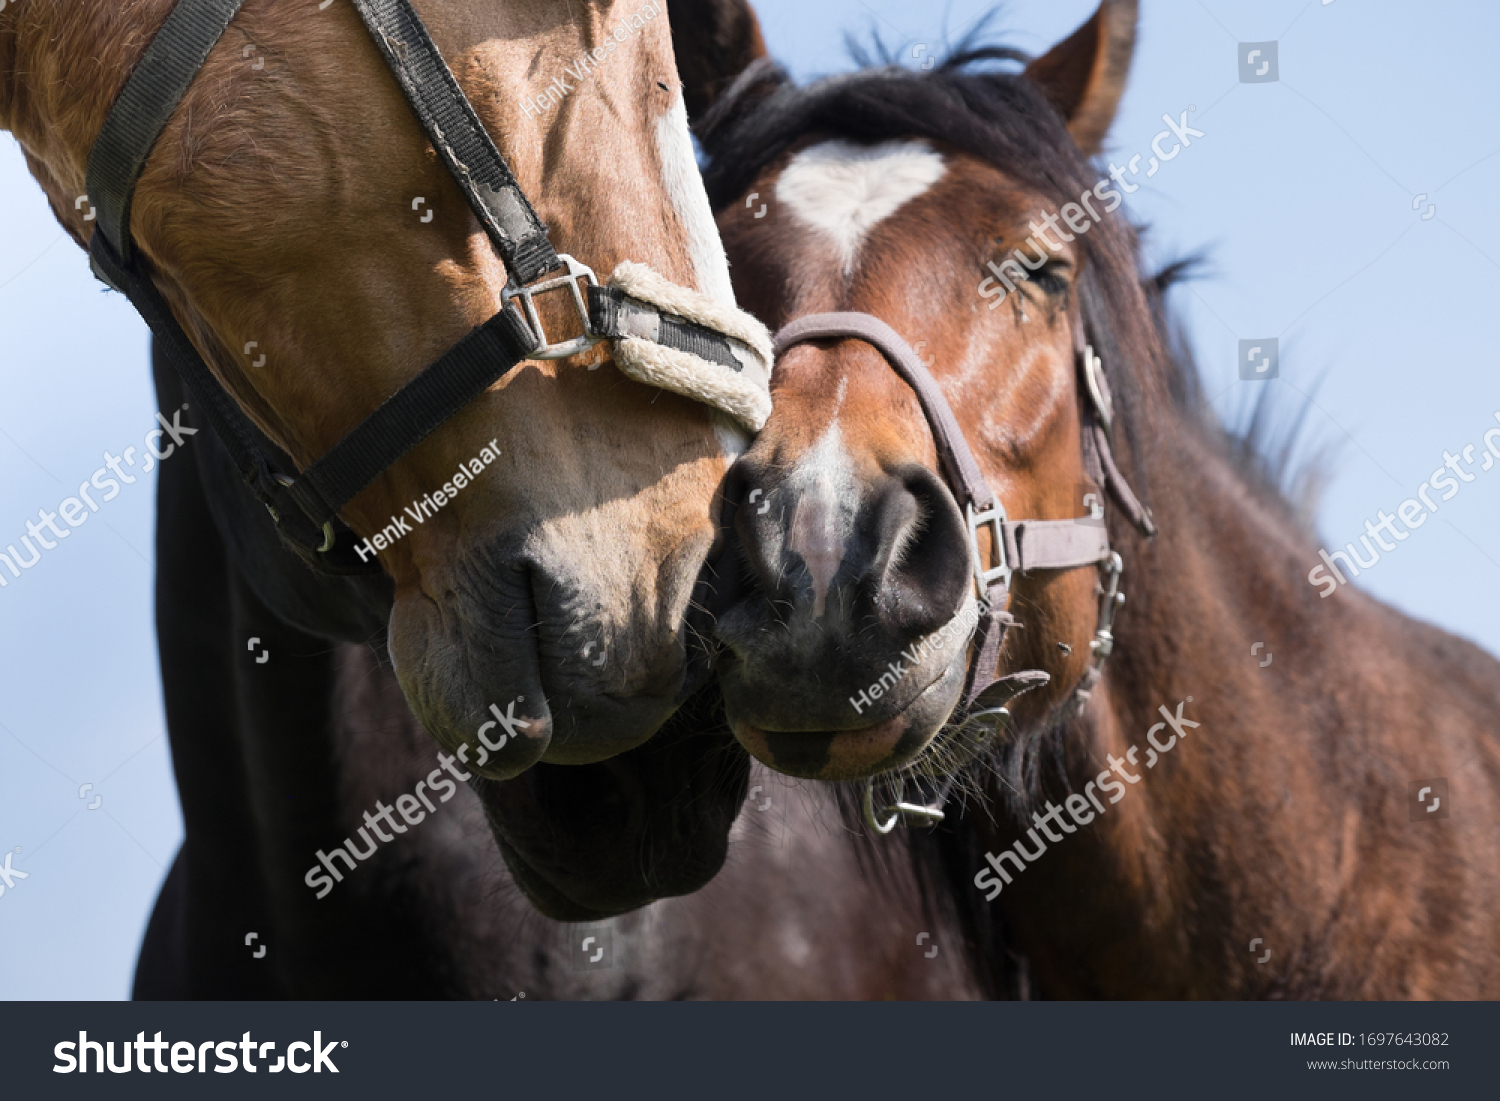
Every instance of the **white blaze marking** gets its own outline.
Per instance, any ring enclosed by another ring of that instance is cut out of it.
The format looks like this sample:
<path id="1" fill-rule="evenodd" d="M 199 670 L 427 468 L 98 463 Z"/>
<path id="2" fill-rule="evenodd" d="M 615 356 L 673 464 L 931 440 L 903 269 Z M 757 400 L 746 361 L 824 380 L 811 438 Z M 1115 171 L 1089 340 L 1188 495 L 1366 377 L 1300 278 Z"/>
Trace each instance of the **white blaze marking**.
<path id="1" fill-rule="evenodd" d="M 749 447 L 752 439 L 751 434 L 733 418 L 719 410 L 714 410 L 713 423 L 714 431 L 726 461 L 731 463 L 738 459 Z"/>
<path id="2" fill-rule="evenodd" d="M 833 139 L 808 148 L 793 158 L 776 183 L 776 198 L 799 219 L 831 237 L 840 254 L 845 275 L 852 271 L 854 260 L 869 231 L 911 199 L 920 196 L 944 175 L 944 158 L 923 141 L 900 141 L 868 146 Z"/>
<path id="3" fill-rule="evenodd" d="M 859 493 L 852 464 L 844 446 L 837 416 L 847 389 L 847 377 L 840 384 L 830 426 L 797 465 L 787 483 L 795 505 L 787 536 L 787 548 L 802 557 L 811 577 L 814 600 L 813 617 L 818 620 L 825 615 L 827 595 L 844 558 L 848 538 L 852 532 Z"/>
<path id="4" fill-rule="evenodd" d="M 679 91 L 672 106 L 657 119 L 655 136 L 665 190 L 687 231 L 689 252 L 699 290 L 729 306 L 736 305 L 726 255 L 712 212 L 693 150 L 684 102 Z"/>

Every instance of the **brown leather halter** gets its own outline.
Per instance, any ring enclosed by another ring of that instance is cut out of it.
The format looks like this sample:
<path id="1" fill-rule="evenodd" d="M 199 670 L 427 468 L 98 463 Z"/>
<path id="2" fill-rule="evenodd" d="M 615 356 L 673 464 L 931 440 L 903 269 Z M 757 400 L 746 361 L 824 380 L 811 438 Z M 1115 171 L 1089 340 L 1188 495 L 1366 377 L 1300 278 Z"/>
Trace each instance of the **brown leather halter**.
<path id="1" fill-rule="evenodd" d="M 776 357 L 797 344 L 820 340 L 858 339 L 874 346 L 914 391 L 929 424 L 946 479 L 966 518 L 979 612 L 975 648 L 958 713 L 960 727 L 976 721 L 989 727 L 988 741 L 1010 716 L 1005 704 L 1023 692 L 1049 682 L 1050 675 L 1038 669 L 999 675 L 999 656 L 1006 629 L 1016 622 L 1007 610 L 1011 575 L 1016 571 L 1073 569 L 1097 564 L 1101 569 L 1099 622 L 1091 645 L 1092 663 L 1074 691 L 1071 703 L 1080 712 L 1102 676 L 1102 667 L 1113 648 L 1113 618 L 1124 597 L 1117 589 L 1123 561 L 1110 547 L 1105 524 L 1082 524 L 1076 520 L 1011 520 L 986 480 L 938 384 L 905 339 L 882 319 L 858 311 L 811 314 L 790 322 L 773 338 Z M 1079 384 L 1091 400 L 1083 404 L 1083 457 L 1090 478 L 1109 493 L 1144 536 L 1155 535 L 1156 526 L 1119 471 L 1112 452 L 1113 403 L 1100 360 L 1087 343 L 1081 321 L 1073 326 Z M 874 777 L 865 781 L 864 803 L 866 822 L 882 835 L 909 817 L 932 825 L 943 818 L 942 806 L 956 777 L 954 772 L 926 803 L 906 803 L 899 785 L 894 802 L 875 813 Z M 990 567 L 978 536 L 982 529 L 990 533 Z"/>

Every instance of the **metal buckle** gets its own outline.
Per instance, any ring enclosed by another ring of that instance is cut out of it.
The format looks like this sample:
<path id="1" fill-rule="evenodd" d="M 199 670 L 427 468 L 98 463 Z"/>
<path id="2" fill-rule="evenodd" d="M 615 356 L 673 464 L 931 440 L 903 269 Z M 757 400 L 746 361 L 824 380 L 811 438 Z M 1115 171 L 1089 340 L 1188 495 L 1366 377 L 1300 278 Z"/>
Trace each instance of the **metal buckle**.
<path id="1" fill-rule="evenodd" d="M 1087 706 L 1093 691 L 1101 681 L 1103 665 L 1112 652 L 1114 640 L 1112 629 L 1115 614 L 1126 599 L 1118 590 L 1120 576 L 1123 570 L 1123 560 L 1117 552 L 1112 552 L 1108 561 L 1102 568 L 1107 578 L 1095 589 L 1101 598 L 1099 618 L 1095 636 L 1090 645 L 1092 657 L 1090 666 L 1071 697 L 1071 703 L 1074 714 L 1081 714 Z"/>
<path id="2" fill-rule="evenodd" d="M 568 269 L 566 275 L 559 275 L 528 286 L 507 285 L 502 294 L 502 306 L 509 306 L 515 298 L 521 300 L 523 316 L 538 340 L 537 347 L 530 353 L 530 359 L 549 360 L 566 358 L 591 348 L 606 338 L 594 333 L 590 323 L 587 303 L 577 281 L 584 278 L 590 286 L 598 286 L 598 281 L 593 271 L 567 254 L 558 254 L 559 262 Z M 565 286 L 568 287 L 578 315 L 585 329 L 583 335 L 554 345 L 548 339 L 534 304 L 534 296 Z"/>
<path id="3" fill-rule="evenodd" d="M 904 781 L 897 777 L 895 801 L 881 810 L 880 814 L 890 814 L 883 824 L 877 815 L 874 805 L 874 777 L 869 777 L 863 783 L 863 816 L 866 823 L 880 835 L 890 834 L 903 816 L 919 818 L 926 825 L 934 825 L 944 820 L 944 813 L 939 807 L 904 802 Z"/>
<path id="4" fill-rule="evenodd" d="M 1108 580 L 1098 588 L 1102 599 L 1099 622 L 1095 637 L 1089 645 L 1096 660 L 1096 668 L 1100 667 L 1112 651 L 1113 644 L 1112 625 L 1117 610 L 1124 602 L 1125 596 L 1118 592 L 1119 581 L 1123 568 L 1123 561 L 1120 555 L 1115 551 L 1104 568 Z"/>
<path id="5" fill-rule="evenodd" d="M 966 504 L 965 512 L 978 599 L 984 600 L 988 598 L 989 585 L 994 581 L 1000 581 L 1008 587 L 1011 570 L 1007 562 L 1003 533 L 1003 526 L 1006 521 L 1005 510 L 997 498 L 993 508 L 976 513 L 972 503 Z M 984 568 L 982 552 L 978 540 L 979 530 L 987 525 L 990 530 L 997 566 L 988 569 Z"/>
<path id="6" fill-rule="evenodd" d="M 316 553 L 326 553 L 334 547 L 336 540 L 331 520 L 323 524 L 324 543 L 317 549 Z M 278 483 L 285 487 L 291 487 L 294 483 L 294 479 L 279 473 L 272 475 Z M 281 518 L 276 509 L 269 504 L 265 506 L 279 528 L 281 524 Z"/>
<path id="7" fill-rule="evenodd" d="M 1095 355 L 1092 345 L 1086 345 L 1084 352 L 1084 377 L 1091 398 L 1107 436 L 1112 436 L 1113 408 L 1111 399 L 1101 378 L 1102 366 L 1102 359 Z"/>

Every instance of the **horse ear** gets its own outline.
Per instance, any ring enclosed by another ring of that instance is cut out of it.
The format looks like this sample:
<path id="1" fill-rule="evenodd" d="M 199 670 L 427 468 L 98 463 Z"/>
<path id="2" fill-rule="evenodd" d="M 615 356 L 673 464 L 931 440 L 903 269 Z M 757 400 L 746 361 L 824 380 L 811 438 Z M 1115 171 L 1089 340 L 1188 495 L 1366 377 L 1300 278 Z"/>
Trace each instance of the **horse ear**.
<path id="1" fill-rule="evenodd" d="M 767 52 L 756 15 L 746 0 L 668 0 L 667 5 L 674 47 L 686 108 L 690 119 L 696 121 L 702 118 L 725 88 L 752 63 L 766 56 Z"/>
<path id="2" fill-rule="evenodd" d="M 1086 156 L 1097 154 L 1112 123 L 1125 87 L 1134 48 L 1138 0 L 1103 0 L 1094 15 L 1065 40 L 1026 67 L 1025 75 L 1036 83 L 1067 120 L 1069 131 Z"/>

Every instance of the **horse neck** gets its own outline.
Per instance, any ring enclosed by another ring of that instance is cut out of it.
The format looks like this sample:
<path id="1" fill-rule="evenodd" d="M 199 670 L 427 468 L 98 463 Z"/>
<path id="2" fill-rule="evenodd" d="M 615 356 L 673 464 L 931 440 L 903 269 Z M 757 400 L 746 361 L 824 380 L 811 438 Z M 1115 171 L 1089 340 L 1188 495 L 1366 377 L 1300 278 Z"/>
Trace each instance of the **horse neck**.
<path id="1" fill-rule="evenodd" d="M 1363 860 L 1415 878 L 1419 862 L 1385 855 L 1410 850 L 1401 782 L 1372 797 L 1371 769 L 1415 777 L 1439 774 L 1482 746 L 1484 725 L 1500 704 L 1494 661 L 1347 588 L 1325 601 L 1305 577 L 1319 559 L 1311 539 L 1296 532 L 1285 507 L 1246 483 L 1209 431 L 1174 409 L 1136 460 L 1148 477 L 1160 535 L 1146 542 L 1112 517 L 1112 539 L 1126 561 L 1121 588 L 1127 593 L 1104 683 L 1083 718 L 1052 734 L 1061 764 L 1025 816 L 1090 785 L 1115 760 L 1138 781 L 1110 776 L 1123 789 L 1092 821 L 1063 836 L 998 899 L 1048 996 L 1227 997 L 1269 994 L 1371 996 L 1364 960 L 1380 933 L 1358 924 L 1379 909 L 1349 897 L 1379 887 L 1356 876 Z M 1425 764 L 1408 726 L 1388 718 L 1431 706 L 1426 687 L 1444 676 L 1459 648 L 1470 688 L 1452 705 L 1445 746 Z M 1245 947 L 1257 936 L 1284 954 L 1304 952 L 1304 973 L 1260 967 Z M 1033 852 L 1036 838 L 1012 823 L 996 831 L 995 845 L 1019 838 Z M 1348 909 L 1339 936 L 1327 930 L 1340 906 Z"/>

